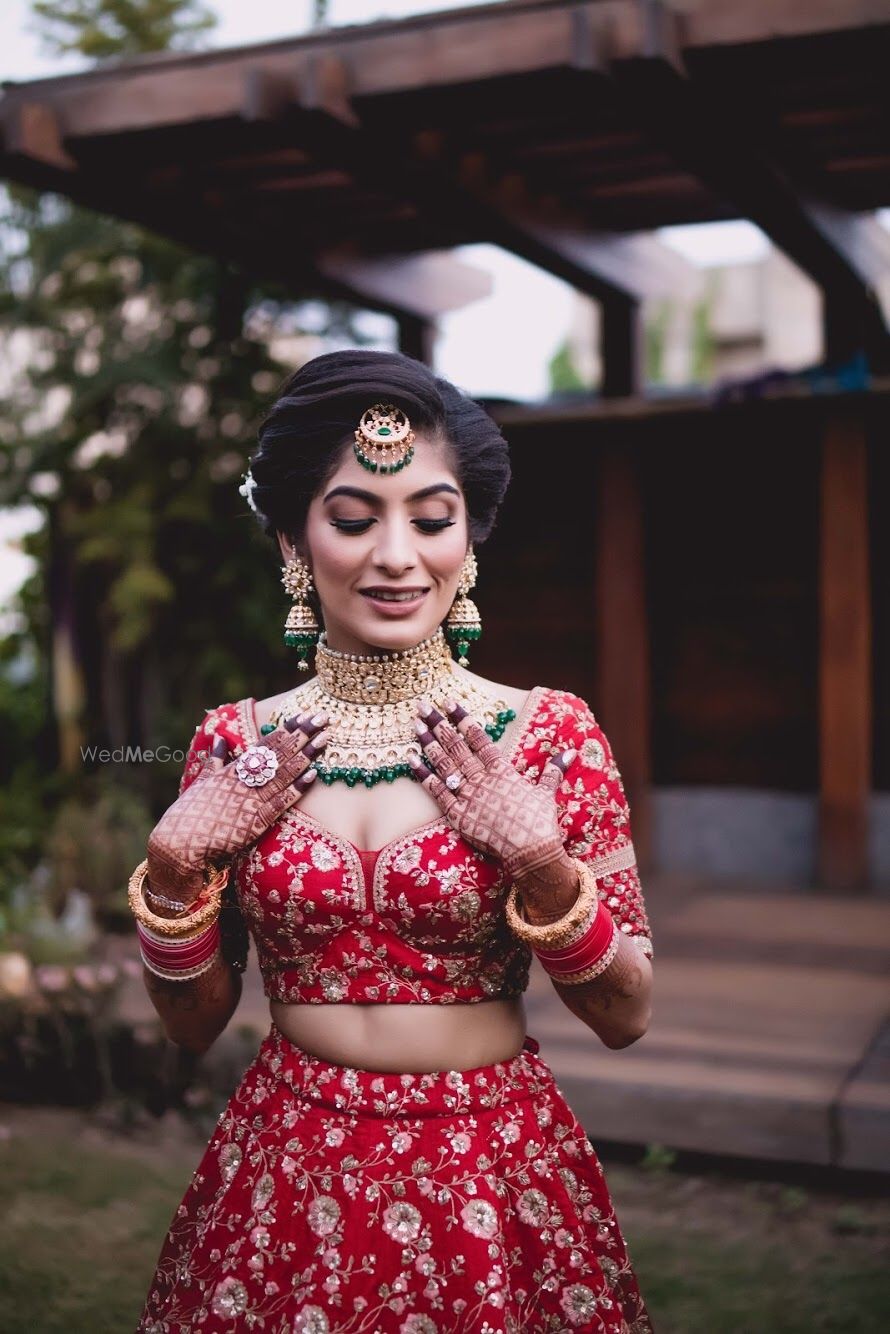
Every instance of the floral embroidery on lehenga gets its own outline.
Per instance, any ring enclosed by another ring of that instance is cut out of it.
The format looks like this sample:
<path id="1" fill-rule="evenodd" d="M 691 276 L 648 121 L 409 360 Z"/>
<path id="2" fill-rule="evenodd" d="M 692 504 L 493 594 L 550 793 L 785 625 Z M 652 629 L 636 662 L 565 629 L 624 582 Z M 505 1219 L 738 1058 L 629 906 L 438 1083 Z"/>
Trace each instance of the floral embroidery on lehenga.
<path id="1" fill-rule="evenodd" d="M 259 1329 L 271 1334 L 318 1328 L 338 1334 L 394 1334 L 404 1329 L 449 1334 L 550 1334 L 563 1330 L 642 1334 L 650 1328 L 596 1155 L 532 1043 L 511 1061 L 464 1071 L 403 1075 L 341 1068 L 302 1052 L 273 1028 L 230 1101 L 168 1233 L 139 1329 L 142 1334 Z"/>
<path id="2" fill-rule="evenodd" d="M 219 1334 L 258 1329 L 267 1334 L 648 1334 L 651 1329 L 596 1155 L 531 1039 L 514 1060 L 475 1069 L 421 1074 L 379 1073 L 334 1065 L 302 1052 L 273 1027 L 225 1109 L 167 1234 L 139 1326 L 139 1334 Z M 236 861 L 238 903 L 254 939 L 268 997 L 293 1003 L 470 1003 L 522 993 L 527 983 L 530 952 L 510 935 L 502 911 L 508 887 L 498 865 L 461 840 L 445 820 L 432 821 L 379 851 L 369 886 L 357 849 L 293 807 Z M 584 703 L 568 693 L 537 689 L 530 700 L 528 721 L 509 753 L 518 770 L 535 782 L 550 754 L 572 747 L 577 753 L 556 796 L 568 851 L 591 862 L 602 896 L 622 929 L 649 951 L 648 926 L 633 859 L 627 804 L 608 741 Z M 239 750 L 256 738 L 246 731 L 251 714 L 243 702 L 208 712 L 189 753 L 182 786 L 196 778 L 219 731 Z"/>

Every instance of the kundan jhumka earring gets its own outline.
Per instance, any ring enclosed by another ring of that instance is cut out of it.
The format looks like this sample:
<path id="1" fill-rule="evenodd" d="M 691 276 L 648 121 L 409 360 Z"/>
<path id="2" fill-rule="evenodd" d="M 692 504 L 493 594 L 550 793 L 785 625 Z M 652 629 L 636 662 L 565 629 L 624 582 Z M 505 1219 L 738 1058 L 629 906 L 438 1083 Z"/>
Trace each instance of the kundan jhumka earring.
<path id="1" fill-rule="evenodd" d="M 368 408 L 363 414 L 355 432 L 354 453 L 358 462 L 369 472 L 386 475 L 398 472 L 410 463 L 414 455 L 413 444 L 415 436 L 405 413 L 394 405 L 381 403 Z"/>
<path id="2" fill-rule="evenodd" d="M 465 667 L 469 665 L 467 656 L 471 642 L 477 641 L 481 636 L 481 619 L 475 603 L 466 596 L 475 585 L 478 573 L 477 562 L 471 547 L 467 553 L 460 573 L 456 597 L 447 616 L 444 629 L 449 643 L 457 649 L 459 664 Z"/>
<path id="3" fill-rule="evenodd" d="M 294 600 L 285 624 L 284 642 L 289 647 L 295 647 L 299 653 L 298 670 L 308 671 L 307 655 L 318 643 L 320 627 L 314 612 L 308 601 L 308 596 L 313 590 L 311 572 L 306 562 L 298 555 L 293 555 L 282 568 L 282 583 Z"/>

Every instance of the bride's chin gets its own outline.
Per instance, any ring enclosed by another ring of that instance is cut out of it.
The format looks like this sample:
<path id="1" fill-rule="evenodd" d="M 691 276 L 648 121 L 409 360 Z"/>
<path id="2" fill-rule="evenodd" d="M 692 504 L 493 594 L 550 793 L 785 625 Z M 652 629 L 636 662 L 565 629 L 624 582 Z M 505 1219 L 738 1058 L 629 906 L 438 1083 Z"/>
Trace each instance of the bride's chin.
<path id="1" fill-rule="evenodd" d="M 369 635 L 363 634 L 362 638 L 368 637 L 373 647 L 389 652 L 398 652 L 411 648 L 433 636 L 438 628 L 438 623 L 431 626 L 425 622 L 412 623 L 410 620 L 403 623 L 376 624 Z"/>

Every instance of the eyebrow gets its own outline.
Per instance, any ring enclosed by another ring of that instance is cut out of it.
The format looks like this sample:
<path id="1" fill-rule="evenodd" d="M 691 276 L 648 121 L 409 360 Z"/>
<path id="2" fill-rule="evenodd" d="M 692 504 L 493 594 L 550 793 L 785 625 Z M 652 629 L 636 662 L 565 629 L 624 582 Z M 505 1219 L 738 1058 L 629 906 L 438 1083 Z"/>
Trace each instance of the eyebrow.
<path id="1" fill-rule="evenodd" d="M 329 492 L 323 499 L 324 504 L 339 496 L 345 496 L 366 501 L 372 504 L 379 504 L 381 499 L 377 494 L 358 488 L 344 485 L 336 487 Z M 443 482 L 426 487 L 408 496 L 407 501 L 418 501 L 443 492 L 451 493 L 456 496 L 460 494 L 454 486 Z"/>

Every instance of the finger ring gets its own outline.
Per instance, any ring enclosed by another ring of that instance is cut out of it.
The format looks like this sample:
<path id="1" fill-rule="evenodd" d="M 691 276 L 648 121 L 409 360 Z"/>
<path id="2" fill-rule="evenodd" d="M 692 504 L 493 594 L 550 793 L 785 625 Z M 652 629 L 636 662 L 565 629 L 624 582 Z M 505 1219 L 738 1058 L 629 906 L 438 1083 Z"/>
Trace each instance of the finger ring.
<path id="1" fill-rule="evenodd" d="M 463 776 L 459 773 L 452 773 L 445 778 L 445 786 L 452 791 L 456 791 L 461 785 L 463 781 Z"/>
<path id="2" fill-rule="evenodd" d="M 258 745 L 253 745 L 246 749 L 235 765 L 236 775 L 241 782 L 250 787 L 264 786 L 275 774 L 279 766 L 278 756 L 270 747 Z"/>

